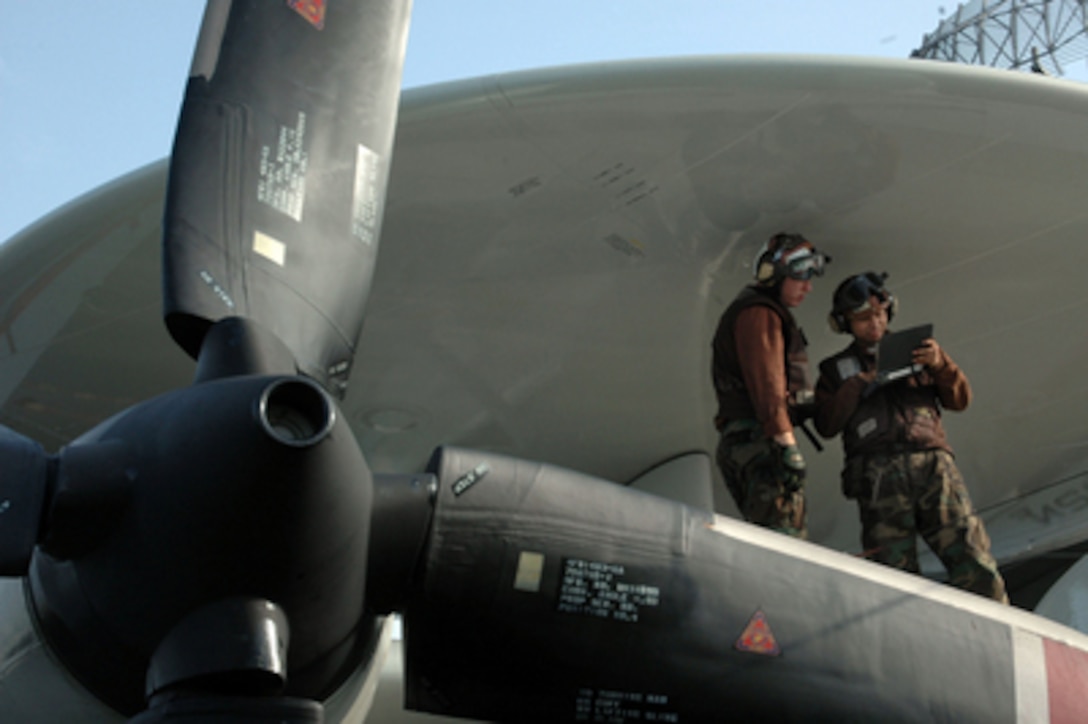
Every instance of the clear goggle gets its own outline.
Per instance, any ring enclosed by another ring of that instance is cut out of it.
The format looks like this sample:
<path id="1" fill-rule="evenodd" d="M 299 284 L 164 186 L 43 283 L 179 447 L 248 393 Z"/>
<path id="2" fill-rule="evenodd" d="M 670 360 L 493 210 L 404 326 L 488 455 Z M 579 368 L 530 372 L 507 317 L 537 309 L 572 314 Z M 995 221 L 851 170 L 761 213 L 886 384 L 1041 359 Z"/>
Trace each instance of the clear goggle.
<path id="1" fill-rule="evenodd" d="M 823 254 L 811 249 L 804 249 L 799 252 L 791 255 L 785 261 L 786 276 L 794 280 L 805 281 L 809 280 L 814 276 L 823 276 L 827 260 Z"/>

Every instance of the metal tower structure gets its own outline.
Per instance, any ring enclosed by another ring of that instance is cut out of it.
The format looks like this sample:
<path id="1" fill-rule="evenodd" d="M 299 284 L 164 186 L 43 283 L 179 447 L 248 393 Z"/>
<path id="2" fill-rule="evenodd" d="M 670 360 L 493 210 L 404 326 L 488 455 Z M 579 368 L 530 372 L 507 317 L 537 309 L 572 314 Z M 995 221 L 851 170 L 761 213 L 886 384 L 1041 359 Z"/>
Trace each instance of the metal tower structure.
<path id="1" fill-rule="evenodd" d="M 1088 18 L 1085 13 L 1088 0 L 972 0 L 959 5 L 952 15 L 942 20 L 935 31 L 924 36 L 921 47 L 912 52 L 911 57 L 926 58 L 1020 70 L 1030 70 L 1057 76 L 1065 75 L 1072 64 L 1088 57 Z"/>

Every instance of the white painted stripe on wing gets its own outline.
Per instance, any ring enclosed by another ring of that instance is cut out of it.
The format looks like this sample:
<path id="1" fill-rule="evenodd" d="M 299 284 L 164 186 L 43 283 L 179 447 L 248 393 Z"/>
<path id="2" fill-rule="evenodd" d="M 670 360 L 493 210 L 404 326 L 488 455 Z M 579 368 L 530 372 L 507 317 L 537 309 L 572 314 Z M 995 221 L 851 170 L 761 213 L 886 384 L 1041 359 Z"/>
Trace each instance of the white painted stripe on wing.
<path id="1" fill-rule="evenodd" d="M 1049 700 L 1045 656 L 1042 637 L 1013 626 L 1012 631 L 1014 674 L 1018 724 L 1047 724 L 1049 720 Z"/>

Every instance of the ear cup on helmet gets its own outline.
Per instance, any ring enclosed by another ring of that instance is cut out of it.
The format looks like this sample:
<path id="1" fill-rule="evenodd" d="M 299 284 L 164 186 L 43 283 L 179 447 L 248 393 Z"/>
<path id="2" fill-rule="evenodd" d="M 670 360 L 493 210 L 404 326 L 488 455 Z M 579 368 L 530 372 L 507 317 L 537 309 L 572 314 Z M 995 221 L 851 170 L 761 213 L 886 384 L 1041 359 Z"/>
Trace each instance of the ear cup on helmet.
<path id="1" fill-rule="evenodd" d="M 757 258 L 754 278 L 760 285 L 769 285 L 775 281 L 777 271 L 776 266 L 776 255 L 780 251 L 783 234 L 776 234 L 768 239 L 763 246 Z"/>
<path id="2" fill-rule="evenodd" d="M 828 316 L 828 324 L 832 332 L 839 334 L 847 333 L 850 331 L 848 322 L 843 314 L 833 311 Z"/>
<path id="3" fill-rule="evenodd" d="M 756 275 L 756 281 L 762 284 L 772 281 L 775 277 L 775 265 L 771 259 L 773 252 L 765 252 L 758 263 Z"/>

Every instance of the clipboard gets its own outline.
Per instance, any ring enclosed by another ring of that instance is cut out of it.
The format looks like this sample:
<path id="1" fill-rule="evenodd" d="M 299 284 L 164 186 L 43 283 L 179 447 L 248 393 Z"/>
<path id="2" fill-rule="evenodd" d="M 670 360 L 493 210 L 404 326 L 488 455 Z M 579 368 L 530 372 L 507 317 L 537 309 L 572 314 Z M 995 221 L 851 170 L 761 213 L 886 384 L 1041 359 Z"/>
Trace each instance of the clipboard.
<path id="1" fill-rule="evenodd" d="M 923 324 L 897 332 L 886 334 L 879 343 L 877 354 L 877 381 L 881 383 L 890 382 L 920 372 L 923 367 L 912 363 L 912 353 L 924 340 L 933 337 L 933 324 Z"/>

